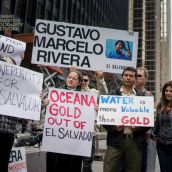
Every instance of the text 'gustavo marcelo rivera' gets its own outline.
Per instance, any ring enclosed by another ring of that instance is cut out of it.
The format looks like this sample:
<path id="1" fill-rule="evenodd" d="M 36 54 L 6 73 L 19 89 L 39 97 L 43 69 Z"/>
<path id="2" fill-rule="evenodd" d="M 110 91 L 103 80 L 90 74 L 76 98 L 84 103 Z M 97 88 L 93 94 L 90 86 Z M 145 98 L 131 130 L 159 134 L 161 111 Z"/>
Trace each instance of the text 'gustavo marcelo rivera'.
<path id="1" fill-rule="evenodd" d="M 81 67 L 91 68 L 90 57 L 88 56 L 95 55 L 102 55 L 103 53 L 103 46 L 99 41 L 100 37 L 100 33 L 97 29 L 89 27 L 86 27 L 78 25 L 72 25 L 65 23 L 51 22 L 51 23 L 40 21 L 41 22 L 37 22 L 35 29 L 34 48 L 37 48 L 36 57 L 36 62 L 40 63 L 44 63 L 59 64 L 66 66 L 70 66 L 74 65 L 80 67 Z"/>

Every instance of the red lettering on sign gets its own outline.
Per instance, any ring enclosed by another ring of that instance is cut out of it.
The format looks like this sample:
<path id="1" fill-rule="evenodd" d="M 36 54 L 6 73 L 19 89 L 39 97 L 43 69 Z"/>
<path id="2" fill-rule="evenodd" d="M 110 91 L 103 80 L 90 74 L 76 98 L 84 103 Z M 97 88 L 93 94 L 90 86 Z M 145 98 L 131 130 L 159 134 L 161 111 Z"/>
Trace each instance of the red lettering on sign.
<path id="1" fill-rule="evenodd" d="M 135 117 L 123 116 L 121 120 L 122 125 L 123 124 L 132 125 L 139 124 L 148 125 L 150 121 L 149 119 L 145 117 L 141 118 L 142 117 Z"/>

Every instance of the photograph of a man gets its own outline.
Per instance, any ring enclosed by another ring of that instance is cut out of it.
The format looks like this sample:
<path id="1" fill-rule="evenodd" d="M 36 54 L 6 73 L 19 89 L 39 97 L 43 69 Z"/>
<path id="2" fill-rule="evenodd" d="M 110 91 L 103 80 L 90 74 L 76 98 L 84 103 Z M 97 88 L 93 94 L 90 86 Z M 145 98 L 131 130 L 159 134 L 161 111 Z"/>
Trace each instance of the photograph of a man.
<path id="1" fill-rule="evenodd" d="M 106 42 L 106 57 L 109 58 L 113 59 L 126 60 L 132 60 L 132 55 L 131 50 L 132 42 L 126 41 L 125 42 L 122 40 L 112 40 L 108 39 Z"/>

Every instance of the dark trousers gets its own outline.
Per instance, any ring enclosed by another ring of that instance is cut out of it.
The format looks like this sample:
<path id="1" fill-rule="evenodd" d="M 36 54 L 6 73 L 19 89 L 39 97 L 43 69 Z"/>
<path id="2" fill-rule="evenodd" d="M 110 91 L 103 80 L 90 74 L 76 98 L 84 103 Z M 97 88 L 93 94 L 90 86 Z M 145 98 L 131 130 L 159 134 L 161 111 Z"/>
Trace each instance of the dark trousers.
<path id="1" fill-rule="evenodd" d="M 157 145 L 157 150 L 159 161 L 161 172 L 171 172 L 172 170 L 172 145 L 166 146 L 167 145 L 163 145 L 159 143 Z"/>
<path id="2" fill-rule="evenodd" d="M 142 154 L 142 159 L 141 172 L 146 172 L 147 166 L 147 144 L 145 144 L 145 148 L 144 146 Z"/>
<path id="3" fill-rule="evenodd" d="M 1 133 L 0 134 L 0 172 L 8 172 L 8 165 L 10 154 L 14 141 L 14 136 L 13 134 Z"/>
<path id="4" fill-rule="evenodd" d="M 92 148 L 91 153 L 91 157 L 82 157 L 83 166 L 82 167 L 82 172 L 92 172 L 92 165 L 95 155 L 95 137 L 93 137 Z"/>
<path id="5" fill-rule="evenodd" d="M 141 170 L 141 172 L 146 172 L 147 168 L 147 145 L 146 143 L 143 149 L 142 155 L 142 159 Z M 120 168 L 120 172 L 125 172 L 124 164 L 124 160 L 123 162 L 122 160 Z"/>
<path id="6" fill-rule="evenodd" d="M 119 172 L 122 164 L 123 162 L 124 167 L 126 172 L 140 172 L 141 168 L 142 154 L 142 148 L 138 147 L 138 146 L 134 138 L 128 138 L 124 140 L 126 141 L 125 142 L 124 146 L 120 147 L 116 147 L 108 146 L 107 149 L 104 160 L 104 172 Z"/>
<path id="7" fill-rule="evenodd" d="M 77 172 L 81 172 L 82 158 L 81 156 L 70 155 L 55 153 L 47 152 L 46 161 L 46 172 L 70 172 L 68 171 Z"/>

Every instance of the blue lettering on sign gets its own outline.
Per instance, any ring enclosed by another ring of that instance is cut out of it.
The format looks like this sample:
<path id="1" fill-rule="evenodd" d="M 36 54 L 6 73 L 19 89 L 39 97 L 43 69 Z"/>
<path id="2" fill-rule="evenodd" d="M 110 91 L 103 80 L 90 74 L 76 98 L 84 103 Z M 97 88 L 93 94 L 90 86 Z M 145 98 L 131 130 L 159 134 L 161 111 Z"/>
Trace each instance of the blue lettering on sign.
<path id="1" fill-rule="evenodd" d="M 120 104 L 118 103 L 125 104 L 134 104 L 134 100 L 133 97 L 126 97 L 112 96 L 101 96 L 100 99 L 101 103 L 106 104 Z"/>
<path id="2" fill-rule="evenodd" d="M 105 97 L 101 96 L 100 99 L 101 97 L 100 101 L 101 99 L 101 103 L 108 103 L 110 96 Z"/>
<path id="3" fill-rule="evenodd" d="M 108 112 L 116 112 L 117 111 L 116 108 L 105 108 L 101 107 L 100 106 L 99 111 Z"/>
<path id="4" fill-rule="evenodd" d="M 149 113 L 149 109 L 144 106 L 142 107 L 136 107 L 138 108 L 131 107 L 121 106 L 121 112 L 133 112 L 138 113 L 136 112 L 143 113 Z"/>

